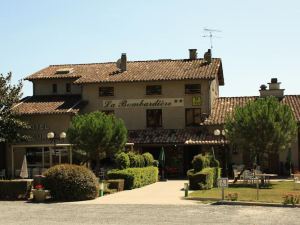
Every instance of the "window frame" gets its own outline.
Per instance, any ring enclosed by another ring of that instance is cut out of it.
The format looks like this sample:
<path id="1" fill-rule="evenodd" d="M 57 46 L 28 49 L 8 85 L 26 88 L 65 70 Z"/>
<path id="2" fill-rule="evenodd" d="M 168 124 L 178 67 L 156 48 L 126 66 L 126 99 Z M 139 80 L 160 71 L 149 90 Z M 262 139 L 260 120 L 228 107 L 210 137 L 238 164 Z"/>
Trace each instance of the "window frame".
<path id="1" fill-rule="evenodd" d="M 185 94 L 201 94 L 201 85 L 200 83 L 197 83 L 193 84 L 185 84 Z M 197 88 L 195 88 L 195 86 L 200 86 Z M 194 88 L 192 87 L 193 85 L 194 87 Z"/>
<path id="2" fill-rule="evenodd" d="M 200 124 L 202 121 L 202 113 L 201 108 L 185 108 L 185 126 L 188 127 L 193 127 L 200 126 Z M 192 110 L 193 114 L 192 119 L 193 117 L 193 119 L 192 123 L 188 123 L 190 124 L 186 123 L 188 122 L 187 112 L 190 110 Z M 196 112 L 194 111 L 199 110 L 200 110 L 200 123 L 198 124 L 195 122 Z"/>
<path id="3" fill-rule="evenodd" d="M 147 128 L 160 128 L 164 125 L 161 124 L 163 123 L 162 118 L 162 109 L 146 109 L 146 124 Z M 159 124 L 155 125 L 150 125 L 149 120 L 150 112 L 155 112 L 153 111 L 160 112 L 160 115 Z"/>
<path id="4" fill-rule="evenodd" d="M 162 85 L 147 85 L 146 88 L 146 95 L 162 95 Z M 152 88 L 158 88 L 159 91 L 158 92 L 154 92 L 157 90 L 152 91 L 154 90 L 151 91 L 150 89 Z"/>
<path id="5" fill-rule="evenodd" d="M 98 93 L 99 97 L 113 97 L 114 95 L 114 93 L 115 91 L 113 86 L 100 86 L 98 90 Z M 112 91 L 110 90 L 111 91 L 107 90 L 100 90 L 103 89 L 112 89 Z"/>

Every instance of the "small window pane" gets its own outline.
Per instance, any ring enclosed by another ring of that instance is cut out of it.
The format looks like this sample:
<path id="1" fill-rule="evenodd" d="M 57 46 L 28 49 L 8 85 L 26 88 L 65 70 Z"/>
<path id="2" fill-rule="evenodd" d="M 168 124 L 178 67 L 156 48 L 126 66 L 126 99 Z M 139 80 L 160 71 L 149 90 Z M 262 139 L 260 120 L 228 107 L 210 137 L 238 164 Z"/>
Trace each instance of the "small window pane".
<path id="1" fill-rule="evenodd" d="M 52 91 L 53 93 L 57 93 L 57 84 L 53 84 L 52 87 Z"/>
<path id="2" fill-rule="evenodd" d="M 186 109 L 186 126 L 199 126 L 202 121 L 201 110 L 200 108 L 189 108 L 191 109 Z"/>
<path id="3" fill-rule="evenodd" d="M 201 93 L 201 85 L 199 84 L 186 84 L 185 87 L 185 94 L 192 94 Z"/>
<path id="4" fill-rule="evenodd" d="M 70 83 L 66 83 L 66 92 L 69 93 L 71 92 L 71 84 Z"/>
<path id="5" fill-rule="evenodd" d="M 161 95 L 161 85 L 148 85 L 150 86 L 146 86 L 146 95 Z"/>
<path id="6" fill-rule="evenodd" d="M 100 87 L 99 90 L 99 96 L 114 96 L 114 87 Z"/>

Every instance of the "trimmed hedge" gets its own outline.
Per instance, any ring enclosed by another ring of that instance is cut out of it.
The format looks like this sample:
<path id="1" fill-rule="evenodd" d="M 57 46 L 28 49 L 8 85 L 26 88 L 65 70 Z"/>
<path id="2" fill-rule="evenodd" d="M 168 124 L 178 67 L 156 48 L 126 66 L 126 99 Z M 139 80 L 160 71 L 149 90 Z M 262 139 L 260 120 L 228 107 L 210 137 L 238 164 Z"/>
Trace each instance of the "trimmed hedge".
<path id="1" fill-rule="evenodd" d="M 142 156 L 144 157 L 145 165 L 146 166 L 152 166 L 154 161 L 154 158 L 152 154 L 148 152 L 144 153 Z"/>
<path id="2" fill-rule="evenodd" d="M 130 168 L 133 168 L 138 167 L 138 161 L 137 157 L 138 158 L 136 154 L 133 152 L 128 152 L 127 154 L 129 158 L 130 162 Z"/>
<path id="3" fill-rule="evenodd" d="M 118 168 L 121 169 L 125 169 L 129 167 L 130 167 L 130 160 L 128 154 L 124 153 L 126 152 L 122 152 L 117 154 L 116 153 L 116 157 L 115 160 Z"/>
<path id="4" fill-rule="evenodd" d="M 50 190 L 51 196 L 54 200 L 63 201 L 76 201 L 94 199 L 98 197 L 99 187 L 98 180 L 92 171 L 83 166 L 65 164 L 61 164 L 50 168 L 44 173 L 45 178 L 44 183 L 46 189 Z"/>
<path id="5" fill-rule="evenodd" d="M 209 167 L 210 161 L 209 162 L 209 157 L 206 155 L 199 154 L 199 155 L 194 156 L 194 157 L 192 161 L 193 169 L 196 171 L 194 172 L 199 172 L 203 170 L 204 168 Z"/>
<path id="6" fill-rule="evenodd" d="M 122 170 L 112 170 L 107 173 L 109 179 L 124 179 L 125 181 L 124 187 L 127 191 L 132 189 L 141 187 L 150 184 L 157 182 L 158 178 L 158 169 L 157 167 L 149 166 L 150 167 L 138 168 L 130 168 Z"/>
<path id="7" fill-rule="evenodd" d="M 30 197 L 30 193 L 32 188 L 32 183 L 34 182 L 27 180 L 0 180 L 0 200 L 26 200 Z"/>
<path id="8" fill-rule="evenodd" d="M 197 190 L 210 189 L 215 186 L 217 185 L 217 180 L 220 176 L 221 170 L 220 168 L 214 168 L 208 167 L 206 168 L 205 168 L 199 172 L 195 172 L 194 169 L 189 170 L 187 173 L 189 180 L 189 185 L 191 190 Z"/>

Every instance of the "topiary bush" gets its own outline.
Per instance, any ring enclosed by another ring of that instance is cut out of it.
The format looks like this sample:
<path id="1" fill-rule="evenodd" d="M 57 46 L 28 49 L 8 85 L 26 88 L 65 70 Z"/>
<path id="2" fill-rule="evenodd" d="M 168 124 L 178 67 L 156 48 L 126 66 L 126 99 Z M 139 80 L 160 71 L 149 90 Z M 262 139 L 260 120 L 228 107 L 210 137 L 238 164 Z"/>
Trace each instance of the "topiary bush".
<path id="1" fill-rule="evenodd" d="M 130 167 L 132 168 L 139 167 L 139 160 L 137 154 L 136 154 L 133 152 L 128 152 L 127 154 L 129 158 L 130 162 Z"/>
<path id="2" fill-rule="evenodd" d="M 150 167 L 138 168 L 130 168 L 123 170 L 112 170 L 108 172 L 108 178 L 111 179 L 124 179 L 125 181 L 125 189 L 128 190 L 141 187 L 150 184 L 157 182 L 158 178 L 158 169 L 157 167 L 149 166 Z"/>
<path id="3" fill-rule="evenodd" d="M 44 174 L 45 178 L 44 181 L 44 185 L 46 189 L 50 190 L 51 196 L 54 200 L 61 201 L 76 201 L 94 199 L 98 196 L 99 190 L 99 185 L 98 180 L 92 171 L 83 166 L 74 165 L 66 164 L 61 164 L 52 167 L 47 170 Z"/>
<path id="4" fill-rule="evenodd" d="M 210 162 L 209 163 L 209 158 L 207 156 L 201 154 L 194 156 L 194 157 L 192 161 L 193 168 L 195 172 L 199 172 L 203 169 L 209 166 Z"/>
<path id="5" fill-rule="evenodd" d="M 125 169 L 130 167 L 130 161 L 129 157 L 125 152 L 121 152 L 121 153 L 116 154 L 115 160 L 118 168 L 121 169 Z"/>
<path id="6" fill-rule="evenodd" d="M 137 157 L 138 164 L 137 162 L 138 165 L 137 166 L 141 168 L 145 167 L 145 161 L 143 155 L 138 154 Z"/>
<path id="7" fill-rule="evenodd" d="M 154 161 L 154 158 L 152 154 L 148 152 L 147 152 L 142 155 L 144 159 L 145 164 L 146 168 L 148 166 L 152 166 Z"/>
<path id="8" fill-rule="evenodd" d="M 187 173 L 189 180 L 189 185 L 191 190 L 196 190 L 211 189 L 214 185 L 215 172 L 215 168 L 204 168 L 203 170 L 196 172 L 195 173 L 194 169 L 188 171 Z"/>

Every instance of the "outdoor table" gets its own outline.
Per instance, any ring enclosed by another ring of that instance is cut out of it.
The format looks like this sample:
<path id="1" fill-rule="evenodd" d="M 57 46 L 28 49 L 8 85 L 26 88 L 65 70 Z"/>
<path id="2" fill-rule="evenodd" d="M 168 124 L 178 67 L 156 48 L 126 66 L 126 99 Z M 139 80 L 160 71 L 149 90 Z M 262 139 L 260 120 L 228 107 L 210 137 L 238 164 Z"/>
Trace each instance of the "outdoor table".
<path id="1" fill-rule="evenodd" d="M 269 184 L 270 184 L 270 177 L 276 177 L 279 175 L 277 174 L 271 174 L 264 173 L 260 174 L 255 174 L 256 177 L 260 177 L 261 179 L 261 183 L 262 185 Z"/>

